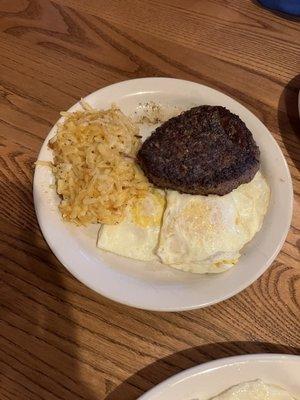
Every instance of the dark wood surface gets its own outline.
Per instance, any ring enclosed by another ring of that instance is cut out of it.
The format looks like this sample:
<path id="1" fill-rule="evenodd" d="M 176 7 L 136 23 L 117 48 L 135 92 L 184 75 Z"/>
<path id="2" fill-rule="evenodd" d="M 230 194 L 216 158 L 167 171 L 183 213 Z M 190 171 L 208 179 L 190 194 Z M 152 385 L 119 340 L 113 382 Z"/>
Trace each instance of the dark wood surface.
<path id="1" fill-rule="evenodd" d="M 299 263 L 300 195 L 300 150 L 297 99 L 300 82 L 300 25 L 296 18 L 287 18 L 261 8 L 255 0 L 201 0 L 197 1 L 161 0 L 104 1 L 96 0 L 0 0 L 0 102 L 1 184 L 0 201 L 1 223 L 0 316 L 0 399 L 132 400 L 169 376 L 196 364 L 226 356 L 249 353 L 276 352 L 300 354 L 300 267 Z M 112 302 L 86 288 L 68 273 L 50 251 L 41 234 L 36 220 L 32 199 L 33 164 L 43 141 L 61 111 L 67 109 L 80 98 L 97 89 L 117 81 L 146 76 L 169 76 L 201 82 L 231 95 L 250 109 L 266 124 L 278 142 L 286 158 L 293 178 L 295 197 L 293 222 L 285 245 L 270 269 L 253 285 L 232 299 L 206 309 L 180 313 L 153 313 L 129 308 Z"/>

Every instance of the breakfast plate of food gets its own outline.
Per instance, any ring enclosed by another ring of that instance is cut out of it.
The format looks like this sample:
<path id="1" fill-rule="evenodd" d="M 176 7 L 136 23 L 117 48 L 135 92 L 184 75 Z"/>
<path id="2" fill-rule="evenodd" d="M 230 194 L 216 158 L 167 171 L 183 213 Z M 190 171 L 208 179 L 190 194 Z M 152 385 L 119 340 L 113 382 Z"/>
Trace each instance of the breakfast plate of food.
<path id="1" fill-rule="evenodd" d="M 260 120 L 237 101 L 214 89 L 192 82 L 168 78 L 144 78 L 117 83 L 94 92 L 65 112 L 46 138 L 36 162 L 34 181 L 34 203 L 41 230 L 52 251 L 67 269 L 82 282 L 99 293 L 118 302 L 144 309 L 171 311 L 204 307 L 231 297 L 251 284 L 269 267 L 284 243 L 291 222 L 293 193 L 290 174 L 282 152 L 270 133 Z"/>
<path id="2" fill-rule="evenodd" d="M 256 354 L 254 355 L 244 355 L 225 358 L 205 363 L 182 372 L 168 379 L 155 387 L 139 398 L 139 400 L 254 400 L 300 400 L 300 356 L 293 355 L 273 354 Z"/>

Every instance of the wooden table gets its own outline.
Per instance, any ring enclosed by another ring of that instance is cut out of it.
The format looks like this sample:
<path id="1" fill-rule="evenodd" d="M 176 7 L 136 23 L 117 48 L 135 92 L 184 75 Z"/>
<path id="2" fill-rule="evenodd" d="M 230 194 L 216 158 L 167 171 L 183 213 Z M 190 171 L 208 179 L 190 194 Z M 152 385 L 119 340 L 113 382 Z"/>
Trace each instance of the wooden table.
<path id="1" fill-rule="evenodd" d="M 246 353 L 277 352 L 300 354 L 300 269 L 299 265 L 300 193 L 300 143 L 297 98 L 300 82 L 300 27 L 297 19 L 288 19 L 260 7 L 257 2 L 249 0 L 201 0 L 197 1 L 163 0 L 102 1 L 96 0 L 1 0 L 0 5 L 0 56 L 1 184 L 0 391 L 0 400 L 46 399 L 125 400 L 134 399 L 164 379 L 184 369 L 209 360 Z M 295 195 L 294 217 L 286 243 L 273 265 L 256 283 L 233 298 L 206 309 L 180 313 L 160 313 L 141 311 L 113 303 L 85 287 L 68 273 L 50 251 L 39 230 L 32 202 L 32 185 L 33 165 L 40 147 L 50 128 L 57 121 L 60 110 L 66 110 L 81 97 L 97 89 L 115 82 L 144 76 L 169 76 L 200 82 L 221 90 L 244 104 L 262 120 L 274 135 L 286 158 L 293 178 Z"/>

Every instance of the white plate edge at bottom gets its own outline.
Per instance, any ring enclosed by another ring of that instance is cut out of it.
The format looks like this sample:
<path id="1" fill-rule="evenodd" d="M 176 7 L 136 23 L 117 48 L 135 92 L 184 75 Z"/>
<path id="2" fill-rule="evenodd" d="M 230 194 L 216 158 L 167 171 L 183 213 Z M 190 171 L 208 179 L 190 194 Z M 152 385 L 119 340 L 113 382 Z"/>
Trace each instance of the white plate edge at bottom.
<path id="1" fill-rule="evenodd" d="M 275 360 L 282 361 L 289 360 L 297 362 L 300 364 L 300 355 L 287 354 L 279 353 L 259 353 L 255 354 L 250 354 L 231 356 L 209 361 L 195 366 L 187 369 L 176 374 L 165 380 L 149 390 L 136 400 L 152 400 L 152 397 L 163 393 L 162 391 L 165 387 L 169 387 L 174 385 L 181 381 L 193 376 L 208 372 L 215 369 L 222 368 L 232 365 L 237 364 L 246 363 L 250 361 L 270 361 Z"/>

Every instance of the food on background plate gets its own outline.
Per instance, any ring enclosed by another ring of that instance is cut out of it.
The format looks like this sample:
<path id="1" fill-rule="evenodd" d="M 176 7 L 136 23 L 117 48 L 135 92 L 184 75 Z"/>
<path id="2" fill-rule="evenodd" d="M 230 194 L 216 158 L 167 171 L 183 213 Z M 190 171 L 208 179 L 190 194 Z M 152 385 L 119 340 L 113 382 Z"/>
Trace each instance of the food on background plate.
<path id="1" fill-rule="evenodd" d="M 138 125 L 114 106 L 107 110 L 95 110 L 83 102 L 83 110 L 70 113 L 63 113 L 64 121 L 58 125 L 57 133 L 49 144 L 53 151 L 53 169 L 57 192 L 62 199 L 59 206 L 63 219 L 81 225 L 100 223 L 97 245 L 100 249 L 137 260 L 150 261 L 156 260 L 172 267 L 186 271 L 201 273 L 211 272 L 216 273 L 229 269 L 239 260 L 241 248 L 250 240 L 260 228 L 268 206 L 270 192 L 267 184 L 259 171 L 259 150 L 250 132 L 239 118 L 222 107 L 202 106 L 193 108 L 163 123 L 142 145 Z M 149 182 L 142 169 L 149 178 Z"/>
<path id="2" fill-rule="evenodd" d="M 251 182 L 259 168 L 259 150 L 249 130 L 240 118 L 221 106 L 198 106 L 186 111 L 175 117 L 170 119 L 157 128 L 143 144 L 137 155 L 137 159 L 145 174 L 152 183 L 161 188 L 174 190 L 185 193 L 206 195 L 211 194 L 223 195 L 230 192 L 241 184 Z"/>
<path id="3" fill-rule="evenodd" d="M 239 384 L 234 386 L 230 388 L 218 395 L 209 400 L 296 400 L 293 396 L 284 389 L 276 385 L 266 383 L 259 379 L 257 380 L 251 381 Z"/>

